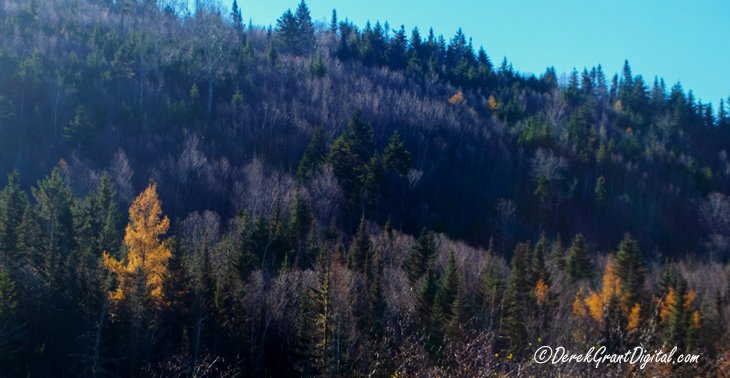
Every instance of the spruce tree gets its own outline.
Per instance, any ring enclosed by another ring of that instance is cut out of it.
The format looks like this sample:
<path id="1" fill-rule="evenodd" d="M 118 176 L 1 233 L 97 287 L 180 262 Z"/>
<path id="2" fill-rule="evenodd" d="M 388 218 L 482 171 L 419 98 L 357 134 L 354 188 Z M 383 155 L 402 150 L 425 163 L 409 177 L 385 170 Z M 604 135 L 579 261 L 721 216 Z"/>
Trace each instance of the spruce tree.
<path id="1" fill-rule="evenodd" d="M 409 281 L 414 285 L 428 270 L 436 253 L 437 246 L 433 234 L 423 229 L 419 237 L 416 242 L 412 247 L 410 253 L 406 259 L 403 266 Z"/>
<path id="2" fill-rule="evenodd" d="M 329 28 L 329 32 L 333 35 L 337 33 L 338 27 L 338 21 L 336 9 L 333 9 Z"/>
<path id="3" fill-rule="evenodd" d="M 316 279 L 317 285 L 311 289 L 312 307 L 312 317 L 311 321 L 315 328 L 312 338 L 312 352 L 313 364 L 317 374 L 323 376 L 327 376 L 331 374 L 334 363 L 334 358 L 333 351 L 335 347 L 334 342 L 334 326 L 335 318 L 333 302 L 333 297 L 334 289 L 333 285 L 331 261 L 327 253 L 321 253 L 316 268 Z"/>
<path id="4" fill-rule="evenodd" d="M 239 37 L 239 38 L 243 35 L 243 31 L 244 27 L 243 23 L 241 10 L 238 5 L 237 0 L 233 0 L 231 11 L 231 18 L 233 25 L 234 29 Z"/>
<path id="5" fill-rule="evenodd" d="M 365 332 L 367 332 L 373 340 L 378 340 L 382 335 L 384 331 L 385 312 L 387 308 L 382 280 L 382 271 L 383 267 L 382 256 L 382 250 L 375 250 L 372 258 L 368 260 L 366 287 L 367 302 L 366 309 L 364 316 Z"/>
<path id="6" fill-rule="evenodd" d="M 330 151 L 328 156 L 328 160 L 332 166 L 334 175 L 343 191 L 346 195 L 348 200 L 351 205 L 357 203 L 359 196 L 359 185 L 357 172 L 362 170 L 361 162 L 359 158 L 354 152 L 350 144 L 347 139 L 346 135 L 342 135 L 335 139 L 330 147 Z"/>
<path id="7" fill-rule="evenodd" d="M 351 205 L 358 205 L 363 199 L 363 185 L 368 183 L 368 179 L 374 178 L 375 169 L 373 158 L 375 154 L 374 132 L 371 126 L 363 121 L 360 113 L 356 113 L 349 121 L 347 131 L 333 142 L 328 159 L 332 165 L 334 173 L 337 178 Z"/>
<path id="8" fill-rule="evenodd" d="M 28 205 L 28 199 L 26 193 L 21 190 L 20 183 L 20 177 L 18 171 L 12 171 L 8 176 L 8 181 L 6 185 L 0 193 L 0 263 L 4 263 L 8 266 L 16 266 L 22 263 L 23 259 L 18 248 L 19 234 L 25 209 Z"/>
<path id="9" fill-rule="evenodd" d="M 73 236 L 74 232 L 72 207 L 74 202 L 70 189 L 63 179 L 59 168 L 55 168 L 47 177 L 39 181 L 37 187 L 32 189 L 32 194 L 36 201 L 36 206 L 41 233 L 33 236 L 38 238 L 42 251 L 42 268 L 43 275 L 48 284 L 55 287 L 61 288 L 66 259 L 74 246 Z"/>
<path id="10" fill-rule="evenodd" d="M 566 269 L 570 283 L 574 283 L 582 279 L 591 277 L 593 268 L 587 253 L 585 241 L 582 234 L 577 234 L 573 240 L 568 252 L 566 264 Z"/>
<path id="11" fill-rule="evenodd" d="M 492 246 L 492 242 L 490 239 L 490 247 L 487 253 L 486 262 L 480 273 L 477 290 L 477 313 L 481 314 L 482 322 L 488 329 L 494 329 L 498 328 L 498 321 L 501 308 L 501 304 L 503 296 L 504 283 L 498 268 Z"/>
<path id="12" fill-rule="evenodd" d="M 511 271 L 506 293 L 504 312 L 504 316 L 502 326 L 502 337 L 506 344 L 505 346 L 508 352 L 513 355 L 519 357 L 524 354 L 528 339 L 527 328 L 528 312 L 530 308 L 530 293 L 532 289 L 530 273 L 530 247 L 529 243 L 519 243 L 515 248 L 512 258 L 511 265 Z"/>
<path id="13" fill-rule="evenodd" d="M 364 214 L 361 217 L 357 231 L 350 246 L 348 254 L 348 268 L 359 272 L 364 273 L 370 257 L 372 245 L 370 241 L 370 237 L 368 233 L 366 220 Z"/>
<path id="14" fill-rule="evenodd" d="M 438 310 L 447 317 L 452 316 L 451 307 L 457 296 L 459 283 L 461 279 L 456 265 L 455 258 L 453 251 L 449 251 L 449 256 L 446 267 L 445 265 L 443 276 L 439 282 L 439 287 L 436 296 L 434 306 L 438 306 Z"/>
<path id="15" fill-rule="evenodd" d="M 616 273 L 620 280 L 622 294 L 621 299 L 621 303 L 624 308 L 629 308 L 641 300 L 641 289 L 643 285 L 646 270 L 644 264 L 638 244 L 629 233 L 626 233 L 623 240 L 619 244 L 615 259 L 616 263 Z"/>
<path id="16" fill-rule="evenodd" d="M 299 37 L 300 39 L 298 24 L 297 20 L 289 8 L 277 21 L 276 30 L 276 36 L 286 52 L 294 54 L 299 54 Z"/>
<path id="17" fill-rule="evenodd" d="M 297 40 L 297 45 L 296 50 L 298 54 L 307 55 L 314 49 L 315 43 L 315 38 L 314 27 L 308 6 L 307 5 L 304 0 L 302 0 L 297 7 L 295 14 L 295 20 L 298 31 Z"/>
<path id="18" fill-rule="evenodd" d="M 326 65 L 325 64 L 321 52 L 317 54 L 316 58 L 311 61 L 310 66 L 310 71 L 312 75 L 318 78 L 324 77 L 327 71 Z"/>
<path id="19" fill-rule="evenodd" d="M 89 144 L 95 132 L 95 127 L 88 112 L 84 106 L 77 106 L 74 116 L 63 130 L 63 138 L 68 144 L 78 149 Z"/>
<path id="20" fill-rule="evenodd" d="M 550 274 L 546 265 L 546 258 L 548 245 L 548 241 L 544 233 L 543 233 L 534 248 L 534 251 L 532 255 L 531 269 L 533 287 L 539 280 L 543 280 L 546 283 L 550 284 Z"/>
<path id="21" fill-rule="evenodd" d="M 454 340 L 458 340 L 463 335 L 466 328 L 470 326 L 471 317 L 469 300 L 465 286 L 461 275 L 457 275 L 456 290 L 454 299 L 451 303 L 449 310 L 449 314 L 447 318 L 446 331 L 446 335 L 450 337 Z"/>
<path id="22" fill-rule="evenodd" d="M 17 294 L 15 282 L 11 278 L 10 274 L 4 265 L 0 262 L 0 375 L 12 376 L 16 374 L 20 371 L 16 365 L 15 356 L 19 349 L 15 342 L 21 334 L 20 323 L 17 317 Z"/>
<path id="23" fill-rule="evenodd" d="M 394 172 L 400 175 L 404 175 L 407 174 L 411 163 L 411 154 L 405 147 L 398 132 L 394 131 L 391 135 L 387 146 L 383 151 L 383 157 L 382 157 L 384 169 L 389 172 Z"/>
<path id="24" fill-rule="evenodd" d="M 435 271 L 431 263 L 429 264 L 423 282 L 418 289 L 417 294 L 417 307 L 421 322 L 427 325 L 430 321 L 435 301 L 436 294 L 438 290 L 438 282 Z"/>
<path id="25" fill-rule="evenodd" d="M 314 129 L 312 135 L 297 169 L 297 175 L 300 179 L 307 178 L 316 167 L 322 162 L 323 162 L 326 156 L 326 147 L 327 149 L 323 127 L 319 126 Z"/>
<path id="26" fill-rule="evenodd" d="M 299 310 L 296 322 L 296 329 L 294 353 L 295 362 L 293 368 L 303 376 L 311 376 L 315 373 L 317 352 L 316 346 L 317 328 L 314 321 L 316 317 L 311 297 L 313 295 L 303 290 L 300 295 L 298 304 Z"/>
<path id="27" fill-rule="evenodd" d="M 287 234 L 290 239 L 289 244 L 291 246 L 295 249 L 295 259 L 301 259 L 306 243 L 306 239 L 312 225 L 312 216 L 309 208 L 306 202 L 299 194 L 295 199 L 290 211 Z"/>
<path id="28" fill-rule="evenodd" d="M 395 70 L 400 70 L 405 68 L 407 61 L 407 48 L 408 38 L 406 34 L 405 28 L 402 24 L 398 31 L 396 31 L 394 37 L 390 41 L 387 53 L 388 65 Z"/>

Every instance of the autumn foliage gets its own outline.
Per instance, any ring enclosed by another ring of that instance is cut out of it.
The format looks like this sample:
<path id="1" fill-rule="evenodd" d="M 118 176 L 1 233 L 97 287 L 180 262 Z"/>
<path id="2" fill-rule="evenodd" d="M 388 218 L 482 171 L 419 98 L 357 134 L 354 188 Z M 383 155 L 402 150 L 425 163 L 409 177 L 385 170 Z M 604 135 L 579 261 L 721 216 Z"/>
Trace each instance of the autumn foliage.
<path id="1" fill-rule="evenodd" d="M 127 252 L 126 258 L 118 260 L 105 251 L 103 255 L 103 265 L 116 276 L 117 286 L 115 290 L 110 293 L 110 299 L 114 302 L 118 302 L 132 295 L 136 289 L 135 283 L 140 279 L 144 284 L 143 293 L 138 293 L 156 303 L 160 302 L 162 298 L 162 286 L 167 268 L 167 262 L 171 255 L 171 249 L 160 239 L 168 230 L 170 223 L 167 217 L 162 217 L 161 203 L 158 197 L 155 184 L 150 184 L 134 201 L 129 209 L 129 222 L 125 230 L 124 242 Z"/>

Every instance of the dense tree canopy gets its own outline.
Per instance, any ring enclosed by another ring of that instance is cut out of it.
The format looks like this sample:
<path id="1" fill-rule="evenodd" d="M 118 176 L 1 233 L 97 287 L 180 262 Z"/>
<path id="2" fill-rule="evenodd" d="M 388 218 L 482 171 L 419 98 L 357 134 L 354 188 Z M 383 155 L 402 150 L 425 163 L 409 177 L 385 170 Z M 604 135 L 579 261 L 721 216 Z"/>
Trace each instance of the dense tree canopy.
<path id="1" fill-rule="evenodd" d="M 47 2 L 8 0 L 0 3 L 0 295 L 0 376 L 386 376 L 579 375 L 585 365 L 546 366 L 529 362 L 538 345 L 561 345 L 574 350 L 599 345 L 618 351 L 639 344 L 648 349 L 677 345 L 682 353 L 701 353 L 700 364 L 677 366 L 649 364 L 646 375 L 718 376 L 729 367 L 730 243 L 730 178 L 728 102 L 703 103 L 681 86 L 635 74 L 628 63 L 612 78 L 599 65 L 562 75 L 550 66 L 540 75 L 518 72 L 506 58 L 499 65 L 459 28 L 452 37 L 377 21 L 360 27 L 334 13 L 330 24 L 314 21 L 304 0 L 269 27 L 245 24 L 245 3 L 234 1 L 229 11 L 208 2 L 149 1 L 58 0 Z M 630 366 L 602 366 L 590 374 L 634 374 Z"/>

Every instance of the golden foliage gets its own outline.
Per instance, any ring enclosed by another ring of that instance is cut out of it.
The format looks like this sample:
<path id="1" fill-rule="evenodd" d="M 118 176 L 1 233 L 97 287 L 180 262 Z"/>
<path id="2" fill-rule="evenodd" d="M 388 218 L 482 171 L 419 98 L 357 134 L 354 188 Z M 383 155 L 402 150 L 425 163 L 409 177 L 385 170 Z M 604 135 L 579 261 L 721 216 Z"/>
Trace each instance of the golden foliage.
<path id="1" fill-rule="evenodd" d="M 499 108 L 499 104 L 496 99 L 493 95 L 490 95 L 488 99 L 488 104 L 490 111 L 494 112 L 498 110 Z"/>
<path id="2" fill-rule="evenodd" d="M 572 307 L 573 314 L 581 318 L 584 318 L 588 316 L 588 313 L 582 297 L 583 291 L 581 288 L 576 294 L 573 302 Z"/>
<path id="3" fill-rule="evenodd" d="M 541 305 L 547 302 L 549 294 L 550 288 L 541 277 L 536 284 L 535 289 L 535 294 L 536 302 Z"/>
<path id="4" fill-rule="evenodd" d="M 621 100 L 617 100 L 614 105 L 614 108 L 615 112 L 619 113 L 623 112 L 623 107 L 622 102 Z"/>
<path id="5" fill-rule="evenodd" d="M 697 310 L 695 310 L 692 315 L 692 324 L 691 322 L 692 327 L 696 330 L 699 330 L 701 327 L 701 319 L 700 312 Z"/>
<path id="6" fill-rule="evenodd" d="M 597 322 L 602 323 L 605 315 L 605 308 L 614 296 L 620 299 L 625 296 L 621 289 L 621 283 L 620 279 L 615 272 L 615 261 L 609 256 L 602 278 L 602 285 L 600 291 L 589 290 L 585 296 L 582 295 L 582 290 L 577 293 L 572 306 L 574 315 L 583 318 L 590 317 Z M 628 317 L 628 328 L 633 331 L 639 327 L 640 321 L 641 306 L 636 302 L 633 306 L 622 308 L 622 312 Z"/>
<path id="7" fill-rule="evenodd" d="M 601 301 L 606 305 L 614 295 L 618 296 L 620 289 L 620 278 L 616 275 L 615 270 L 614 262 L 612 258 L 609 258 L 607 262 L 602 280 Z"/>
<path id="8" fill-rule="evenodd" d="M 628 320 L 628 329 L 633 332 L 637 330 L 640 323 L 640 321 L 641 305 L 638 303 L 634 304 L 634 305 L 629 313 Z"/>
<path id="9" fill-rule="evenodd" d="M 660 307 L 660 317 L 662 321 L 666 321 L 667 319 L 671 317 L 674 311 L 674 307 L 676 302 L 676 297 L 674 289 L 670 287 L 667 294 L 661 302 Z"/>
<path id="10" fill-rule="evenodd" d="M 596 292 L 590 291 L 588 297 L 584 300 L 587 307 L 589 311 L 590 316 L 596 321 L 601 322 L 603 318 L 604 312 L 604 307 L 605 303 L 601 299 L 600 295 Z"/>
<path id="11" fill-rule="evenodd" d="M 144 280 L 145 286 L 143 295 L 158 303 L 162 297 L 162 286 L 167 267 L 167 262 L 171 255 L 171 251 L 160 238 L 168 231 L 170 221 L 167 217 L 162 217 L 162 210 L 160 201 L 157 195 L 155 184 L 150 184 L 134 201 L 129 209 L 129 222 L 125 230 L 124 243 L 128 252 L 125 261 L 121 261 L 114 258 L 105 251 L 103 255 L 103 265 L 116 276 L 118 285 L 116 289 L 110 293 L 110 298 L 114 303 L 122 300 L 133 292 L 135 279 L 139 273 Z"/>
<path id="12" fill-rule="evenodd" d="M 695 290 L 690 290 L 685 294 L 684 299 L 684 308 L 686 309 L 690 308 L 693 304 L 695 299 L 696 299 L 696 294 Z"/>
<path id="13" fill-rule="evenodd" d="M 620 280 L 616 274 L 614 264 L 612 259 L 608 259 L 602 279 L 602 286 L 600 293 L 590 290 L 584 301 L 590 315 L 595 321 L 600 322 L 603 320 L 605 307 L 609 302 L 613 296 L 618 296 L 620 288 Z"/>
<path id="14" fill-rule="evenodd" d="M 459 89 L 454 95 L 449 98 L 448 102 L 453 105 L 461 105 L 465 103 L 465 99 L 463 94 Z"/>

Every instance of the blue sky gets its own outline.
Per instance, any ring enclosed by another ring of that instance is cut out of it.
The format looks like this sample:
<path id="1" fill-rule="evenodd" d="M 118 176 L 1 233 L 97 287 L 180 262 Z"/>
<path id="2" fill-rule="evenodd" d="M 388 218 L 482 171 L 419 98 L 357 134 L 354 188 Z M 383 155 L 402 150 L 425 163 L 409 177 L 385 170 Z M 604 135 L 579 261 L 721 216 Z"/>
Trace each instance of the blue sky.
<path id="1" fill-rule="evenodd" d="M 513 64 L 514 68 L 522 72 L 542 73 L 548 65 L 554 65 L 558 73 L 569 73 L 574 66 L 579 69 L 601 64 L 609 77 L 620 70 L 624 59 L 628 59 L 635 74 L 641 74 L 651 83 L 655 75 L 664 78 L 668 87 L 680 80 L 685 90 L 692 89 L 696 98 L 718 105 L 720 99 L 730 97 L 730 1 L 726 0 L 614 0 L 610 1 L 584 0 L 541 1 L 537 0 L 483 0 L 452 2 L 433 0 L 376 0 L 340 1 L 308 0 L 308 5 L 315 20 L 329 21 L 332 9 L 336 8 L 340 19 L 348 18 L 362 28 L 367 20 L 387 20 L 394 29 L 403 23 L 409 32 L 415 25 L 425 34 L 431 26 L 437 34 L 443 34 L 448 40 L 460 26 L 473 39 L 475 47 L 483 45 L 494 63 L 499 64 L 505 55 Z M 286 8 L 295 8 L 299 0 L 238 0 L 246 20 L 252 19 L 255 25 L 272 25 Z M 224 8 L 230 9 L 231 0 L 221 0 Z"/>

